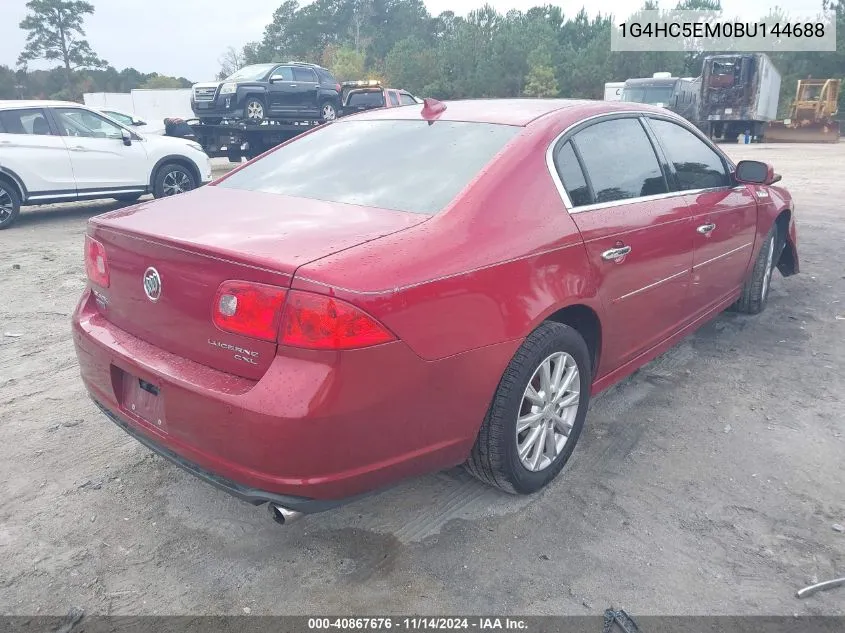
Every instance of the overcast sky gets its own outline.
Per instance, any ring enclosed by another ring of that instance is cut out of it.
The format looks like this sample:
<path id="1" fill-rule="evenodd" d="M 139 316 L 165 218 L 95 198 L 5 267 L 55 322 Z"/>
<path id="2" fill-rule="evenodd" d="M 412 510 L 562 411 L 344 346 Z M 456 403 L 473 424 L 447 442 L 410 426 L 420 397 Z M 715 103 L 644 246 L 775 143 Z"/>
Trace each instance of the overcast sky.
<path id="1" fill-rule="evenodd" d="M 228 45 L 239 47 L 247 42 L 259 39 L 274 10 L 284 0 L 250 0 L 247 4 L 228 0 L 148 0 L 132 3 L 122 0 L 90 0 L 96 9 L 94 15 L 87 17 L 85 24 L 88 40 L 97 54 L 118 69 L 133 67 L 143 72 L 153 72 L 186 77 L 194 81 L 211 80 L 219 69 L 218 59 Z M 13 67 L 25 41 L 25 32 L 17 27 L 26 14 L 25 0 L 0 0 L 0 63 Z M 726 12 L 751 19 L 765 15 L 774 3 L 790 12 L 814 10 L 822 5 L 820 0 L 722 0 Z M 629 15 L 643 4 L 643 0 L 604 0 L 600 2 L 580 0 L 566 0 L 554 4 L 562 6 L 566 15 L 573 15 L 586 4 L 591 15 L 600 10 L 604 13 L 612 12 L 618 17 Z M 452 10 L 462 15 L 483 5 L 485 0 L 424 0 L 429 10 L 434 16 L 445 10 Z M 512 9 L 525 10 L 551 0 L 488 0 L 500 13 Z M 673 6 L 677 2 L 663 0 L 662 6 Z"/>

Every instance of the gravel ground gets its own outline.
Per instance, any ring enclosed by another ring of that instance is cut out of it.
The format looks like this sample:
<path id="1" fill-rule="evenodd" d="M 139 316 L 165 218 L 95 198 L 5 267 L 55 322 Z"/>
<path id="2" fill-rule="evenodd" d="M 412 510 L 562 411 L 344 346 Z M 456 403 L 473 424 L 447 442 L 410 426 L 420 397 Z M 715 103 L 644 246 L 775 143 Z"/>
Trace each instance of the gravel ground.
<path id="1" fill-rule="evenodd" d="M 458 470 L 416 479 L 380 495 L 280 528 L 265 511 L 236 501 L 155 456 L 106 420 L 83 394 L 70 337 L 69 316 L 84 286 L 82 239 L 88 217 L 120 206 L 110 202 L 65 204 L 24 210 L 18 225 L 0 234 L 0 483 L 0 612 L 7 614 L 63 614 L 76 605 L 90 614 L 167 614 L 448 613 L 599 614 L 611 604 L 634 614 L 845 614 L 845 587 L 798 601 L 793 592 L 810 582 L 845 575 L 845 535 L 833 527 L 845 523 L 845 377 L 845 268 L 839 255 L 845 234 L 841 203 L 845 184 L 836 166 L 845 163 L 845 145 L 727 147 L 731 155 L 772 160 L 797 199 L 802 274 L 786 280 L 776 276 L 768 309 L 756 318 L 726 313 L 594 402 L 580 445 L 564 474 L 547 490 L 532 498 L 513 498 L 483 487 Z"/>

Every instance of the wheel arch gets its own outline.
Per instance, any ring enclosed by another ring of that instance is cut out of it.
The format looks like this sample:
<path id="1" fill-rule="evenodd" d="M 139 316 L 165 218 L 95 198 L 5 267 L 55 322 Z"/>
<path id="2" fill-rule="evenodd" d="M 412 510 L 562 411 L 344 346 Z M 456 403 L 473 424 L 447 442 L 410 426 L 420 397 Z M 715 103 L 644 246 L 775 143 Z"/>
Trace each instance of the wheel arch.
<path id="1" fill-rule="evenodd" d="M 797 256 L 795 246 L 791 241 L 789 233 L 789 229 L 792 219 L 792 210 L 789 208 L 784 208 L 777 215 L 774 223 L 777 228 L 778 238 L 783 244 L 776 266 L 783 276 L 789 276 L 797 273 Z"/>
<path id="2" fill-rule="evenodd" d="M 558 309 L 546 316 L 543 322 L 549 321 L 563 324 L 573 328 L 584 338 L 590 354 L 591 368 L 593 379 L 597 374 L 598 366 L 601 358 L 602 336 L 602 324 L 597 312 L 594 308 L 584 303 L 574 303 Z"/>
<path id="3" fill-rule="evenodd" d="M 28 193 L 23 181 L 11 170 L 4 167 L 0 167 L 0 179 L 15 188 L 22 205 L 25 203 Z"/>
<path id="4" fill-rule="evenodd" d="M 149 185 L 149 190 L 153 191 L 155 185 L 155 181 L 161 168 L 167 164 L 172 163 L 178 164 L 189 169 L 196 181 L 197 188 L 201 183 L 201 176 L 199 168 L 194 162 L 185 156 L 175 155 L 167 155 L 158 160 L 151 171 Z"/>

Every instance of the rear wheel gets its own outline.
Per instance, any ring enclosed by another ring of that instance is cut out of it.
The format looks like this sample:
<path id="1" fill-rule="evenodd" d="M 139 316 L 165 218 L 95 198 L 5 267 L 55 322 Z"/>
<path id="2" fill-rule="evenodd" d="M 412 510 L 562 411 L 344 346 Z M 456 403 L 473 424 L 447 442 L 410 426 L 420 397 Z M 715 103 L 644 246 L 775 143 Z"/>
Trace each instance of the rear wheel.
<path id="1" fill-rule="evenodd" d="M 196 188 L 196 179 L 189 169 L 182 165 L 177 163 L 168 163 L 159 168 L 154 181 L 154 197 L 159 198 L 181 194 Z"/>
<path id="2" fill-rule="evenodd" d="M 19 214 L 21 201 L 15 188 L 4 181 L 0 179 L 0 229 L 5 229 L 12 225 L 16 220 Z"/>
<path id="3" fill-rule="evenodd" d="M 321 104 L 320 109 L 320 115 L 321 121 L 327 122 L 330 121 L 334 121 L 337 117 L 337 111 L 335 105 L 330 101 L 326 101 Z"/>
<path id="4" fill-rule="evenodd" d="M 586 343 L 576 330 L 564 324 L 548 322 L 538 327 L 523 343 L 506 369 L 480 430 L 466 467 L 469 472 L 479 479 L 510 493 L 529 494 L 540 490 L 557 476 L 573 452 L 586 417 L 591 385 L 590 357 Z"/>
<path id="5" fill-rule="evenodd" d="M 249 123 L 256 124 L 262 123 L 266 117 L 266 108 L 263 100 L 258 97 L 248 97 L 244 106 L 244 117 Z"/>
<path id="6" fill-rule="evenodd" d="M 764 239 L 763 245 L 755 261 L 751 275 L 745 283 L 740 297 L 733 306 L 735 311 L 748 314 L 758 314 L 764 310 L 768 300 L 773 272 L 782 246 L 776 226 L 774 224 Z"/>

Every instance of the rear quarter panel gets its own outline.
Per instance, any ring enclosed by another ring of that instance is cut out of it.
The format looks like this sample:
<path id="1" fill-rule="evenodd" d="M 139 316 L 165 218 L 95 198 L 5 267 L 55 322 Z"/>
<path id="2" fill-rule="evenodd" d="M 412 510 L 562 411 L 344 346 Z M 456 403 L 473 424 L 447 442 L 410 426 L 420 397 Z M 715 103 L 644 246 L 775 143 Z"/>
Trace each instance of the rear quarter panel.
<path id="1" fill-rule="evenodd" d="M 426 222 L 408 230 L 305 265 L 297 271 L 292 287 L 338 296 L 361 307 L 380 320 L 425 360 L 439 359 L 492 344 L 522 339 L 553 311 L 570 304 L 586 304 L 601 313 L 580 234 L 562 202 L 545 165 L 545 150 L 561 126 L 552 121 L 532 124 L 513 140 L 451 205 Z"/>

